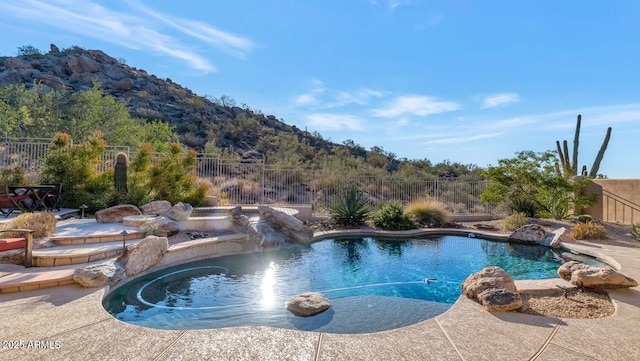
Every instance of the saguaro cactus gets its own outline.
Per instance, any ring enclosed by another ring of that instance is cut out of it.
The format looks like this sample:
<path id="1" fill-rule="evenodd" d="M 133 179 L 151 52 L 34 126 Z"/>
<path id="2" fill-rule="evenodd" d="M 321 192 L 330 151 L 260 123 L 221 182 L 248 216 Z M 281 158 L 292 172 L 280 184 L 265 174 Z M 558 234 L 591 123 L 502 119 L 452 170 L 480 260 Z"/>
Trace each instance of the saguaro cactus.
<path id="1" fill-rule="evenodd" d="M 577 120 L 574 138 L 572 159 L 570 157 L 567 140 L 564 140 L 561 147 L 560 142 L 556 141 L 557 150 L 559 158 L 559 162 L 562 169 L 556 164 L 556 171 L 561 175 L 567 178 L 578 175 L 578 156 L 579 138 L 581 123 L 581 115 L 577 115 Z M 601 162 L 608 144 L 610 137 L 612 128 L 609 127 L 602 145 L 590 170 L 588 176 L 592 178 L 596 177 Z M 583 166 L 582 176 L 586 174 L 586 166 Z"/>
<path id="2" fill-rule="evenodd" d="M 127 182 L 128 161 L 128 157 L 125 153 L 121 152 L 116 155 L 116 159 L 114 168 L 114 184 L 115 188 L 119 193 L 124 194 L 128 193 Z"/>

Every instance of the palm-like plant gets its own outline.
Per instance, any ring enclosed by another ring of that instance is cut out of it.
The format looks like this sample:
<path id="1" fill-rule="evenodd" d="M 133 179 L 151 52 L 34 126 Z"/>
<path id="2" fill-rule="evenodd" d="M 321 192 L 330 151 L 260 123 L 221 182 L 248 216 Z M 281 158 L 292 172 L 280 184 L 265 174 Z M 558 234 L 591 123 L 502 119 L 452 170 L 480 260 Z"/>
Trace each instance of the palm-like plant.
<path id="1" fill-rule="evenodd" d="M 355 226 L 364 224 L 368 219 L 370 214 L 369 197 L 352 185 L 351 187 L 342 190 L 329 204 L 329 210 L 331 217 L 336 223 Z"/>

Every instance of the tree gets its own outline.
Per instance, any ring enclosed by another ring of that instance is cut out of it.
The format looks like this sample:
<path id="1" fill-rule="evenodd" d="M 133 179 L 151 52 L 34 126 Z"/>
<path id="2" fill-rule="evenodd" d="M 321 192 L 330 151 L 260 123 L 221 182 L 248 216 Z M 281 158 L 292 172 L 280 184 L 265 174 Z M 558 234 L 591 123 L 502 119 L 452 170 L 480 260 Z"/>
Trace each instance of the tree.
<path id="1" fill-rule="evenodd" d="M 202 204 L 207 190 L 205 185 L 197 185 L 195 178 L 191 173 L 195 166 L 196 154 L 194 151 L 185 151 L 180 144 L 174 143 L 170 145 L 169 150 L 160 155 L 157 164 L 151 166 L 148 171 L 148 187 L 154 200 L 167 200 L 173 204 L 179 202 L 185 202 L 197 207 Z"/>
<path id="2" fill-rule="evenodd" d="M 97 131 L 85 142 L 72 145 L 70 135 L 63 133 L 58 133 L 48 151 L 40 181 L 41 183 L 50 184 L 59 183 L 64 194 L 61 200 L 61 206 L 76 208 L 82 204 L 88 205 L 88 211 L 95 211 L 110 206 L 114 200 L 113 175 L 96 172 L 96 167 L 100 163 L 100 159 L 106 148 L 106 143 L 101 132 Z"/>
<path id="3" fill-rule="evenodd" d="M 596 202 L 595 195 L 586 195 L 583 188 L 590 180 L 580 180 L 574 181 L 557 174 L 555 165 L 557 161 L 556 154 L 550 151 L 539 153 L 535 153 L 531 151 L 523 151 L 516 154 L 515 158 L 498 160 L 498 166 L 491 166 L 484 172 L 490 181 L 490 185 L 481 195 L 482 201 L 497 203 L 506 203 L 512 208 L 518 204 L 531 204 L 535 207 L 533 216 L 551 217 L 555 219 L 560 219 L 567 216 L 572 209 L 579 210 Z"/>
<path id="4" fill-rule="evenodd" d="M 103 137 L 108 143 L 126 146 L 136 146 L 141 143 L 151 143 L 158 148 L 176 138 L 173 128 L 166 123 L 155 121 L 148 122 L 140 118 L 131 118 L 125 101 L 120 101 L 109 95 L 105 95 L 99 84 L 95 82 L 92 89 L 74 93 L 67 93 L 63 90 L 54 90 L 46 91 L 42 85 L 34 85 L 33 90 L 27 90 L 23 84 L 0 88 L 0 135 L 7 137 L 53 138 L 56 132 L 67 133 L 74 142 L 84 142 L 90 139 L 96 129 L 102 131 Z"/>
<path id="5" fill-rule="evenodd" d="M 24 45 L 26 46 L 22 46 L 18 47 L 18 56 L 25 56 L 42 55 L 41 51 L 35 47 L 31 45 Z"/>

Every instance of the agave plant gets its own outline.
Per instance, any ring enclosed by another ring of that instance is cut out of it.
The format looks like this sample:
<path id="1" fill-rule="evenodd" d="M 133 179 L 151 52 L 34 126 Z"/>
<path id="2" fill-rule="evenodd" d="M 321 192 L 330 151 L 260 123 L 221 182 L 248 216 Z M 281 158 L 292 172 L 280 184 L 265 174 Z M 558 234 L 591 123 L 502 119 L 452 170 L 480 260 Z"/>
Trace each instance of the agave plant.
<path id="1" fill-rule="evenodd" d="M 370 212 L 369 197 L 352 185 L 351 187 L 342 190 L 329 204 L 329 210 L 331 217 L 336 223 L 355 226 L 364 224 L 369 217 Z"/>
<path id="2" fill-rule="evenodd" d="M 634 223 L 631 233 L 635 238 L 638 241 L 640 241 L 640 223 L 636 223 L 635 225 Z"/>

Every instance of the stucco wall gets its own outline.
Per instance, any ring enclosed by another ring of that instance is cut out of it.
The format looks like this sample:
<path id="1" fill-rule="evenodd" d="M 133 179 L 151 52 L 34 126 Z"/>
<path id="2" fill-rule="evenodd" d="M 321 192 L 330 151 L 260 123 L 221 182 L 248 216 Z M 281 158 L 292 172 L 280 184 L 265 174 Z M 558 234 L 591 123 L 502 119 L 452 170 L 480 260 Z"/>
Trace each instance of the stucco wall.
<path id="1" fill-rule="evenodd" d="M 625 224 L 631 224 L 640 223 L 640 179 L 624 179 L 620 180 L 606 179 L 595 179 L 591 185 L 587 188 L 588 192 L 597 194 L 599 202 L 593 206 L 586 209 L 586 213 L 594 216 L 604 221 Z"/>

